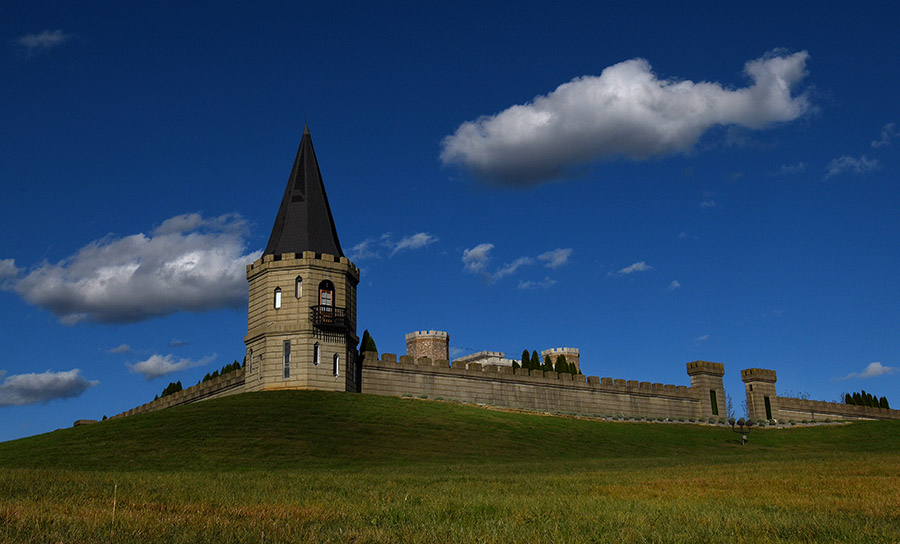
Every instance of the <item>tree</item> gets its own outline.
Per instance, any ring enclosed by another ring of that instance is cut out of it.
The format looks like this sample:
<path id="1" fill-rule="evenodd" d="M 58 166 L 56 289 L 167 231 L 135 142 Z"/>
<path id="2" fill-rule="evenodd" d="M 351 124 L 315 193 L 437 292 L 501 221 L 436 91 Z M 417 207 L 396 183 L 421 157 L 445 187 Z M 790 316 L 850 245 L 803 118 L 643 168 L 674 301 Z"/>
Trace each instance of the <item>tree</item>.
<path id="1" fill-rule="evenodd" d="M 514 360 L 512 363 L 512 367 L 513 369 L 517 369 L 521 367 L 520 366 L 518 362 Z"/>
<path id="2" fill-rule="evenodd" d="M 844 403 L 849 405 L 853 404 L 853 399 L 851 394 L 849 393 L 845 393 L 844 396 Z"/>
<path id="3" fill-rule="evenodd" d="M 862 398 L 859 392 L 855 392 L 854 394 L 853 392 L 853 404 L 858 405 L 863 405 Z"/>
<path id="4" fill-rule="evenodd" d="M 530 355 L 527 349 L 525 349 L 522 353 L 521 363 L 521 367 L 525 369 L 529 369 L 530 367 Z"/>
<path id="5" fill-rule="evenodd" d="M 375 343 L 368 330 L 366 329 L 361 340 L 359 352 L 362 354 L 366 352 L 377 352 L 378 351 Z"/>
<path id="6" fill-rule="evenodd" d="M 732 399 L 730 395 L 726 393 L 726 417 L 730 420 L 734 420 L 734 410 L 733 403 Z"/>
<path id="7" fill-rule="evenodd" d="M 879 403 L 879 407 L 885 409 L 890 409 L 889 403 L 885 396 L 881 396 Z"/>
<path id="8" fill-rule="evenodd" d="M 551 371 L 553 371 L 553 363 L 552 363 L 550 355 L 549 354 L 545 356 L 544 361 L 541 367 L 541 370 L 546 372 Z"/>
<path id="9" fill-rule="evenodd" d="M 533 350 L 531 355 L 530 366 L 529 368 L 532 370 L 536 370 L 540 369 L 541 365 L 540 359 L 536 350 Z"/>
<path id="10" fill-rule="evenodd" d="M 560 354 L 557 358 L 555 365 L 555 371 L 559 374 L 566 373 L 570 373 L 572 372 L 564 354 Z"/>

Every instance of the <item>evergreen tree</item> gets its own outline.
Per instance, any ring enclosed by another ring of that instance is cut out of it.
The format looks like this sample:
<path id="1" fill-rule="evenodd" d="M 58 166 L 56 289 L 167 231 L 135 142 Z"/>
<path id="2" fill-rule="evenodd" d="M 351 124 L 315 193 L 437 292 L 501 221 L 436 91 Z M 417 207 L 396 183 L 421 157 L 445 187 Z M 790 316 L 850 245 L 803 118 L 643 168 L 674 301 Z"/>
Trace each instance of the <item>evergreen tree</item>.
<path id="1" fill-rule="evenodd" d="M 540 359 L 536 350 L 532 350 L 531 358 L 530 362 L 532 366 L 528 367 L 532 370 L 536 370 L 540 369 L 541 365 Z"/>
<path id="2" fill-rule="evenodd" d="M 853 403 L 852 395 L 849 393 L 845 393 L 844 398 L 844 403 L 850 405 L 854 404 Z"/>
<path id="3" fill-rule="evenodd" d="M 520 367 L 519 363 L 514 360 L 512 364 L 512 367 L 514 370 L 520 368 Z"/>
<path id="4" fill-rule="evenodd" d="M 527 349 L 525 349 L 522 353 L 521 363 L 521 367 L 525 369 L 529 369 L 530 365 L 530 355 Z"/>
<path id="5" fill-rule="evenodd" d="M 560 374 L 565 373 L 572 373 L 570 366 L 567 361 L 565 355 L 561 354 L 557 358 L 555 365 L 555 371 Z"/>
<path id="6" fill-rule="evenodd" d="M 553 371 L 553 363 L 552 363 L 550 355 L 549 354 L 545 356 L 543 364 L 541 367 L 541 370 L 546 372 L 551 371 Z"/>
<path id="7" fill-rule="evenodd" d="M 887 399 L 883 396 L 880 400 L 880 407 L 886 409 L 890 409 L 889 403 Z"/>
<path id="8" fill-rule="evenodd" d="M 859 392 L 855 392 L 854 394 L 853 392 L 853 404 L 858 405 L 862 405 L 862 398 Z"/>
<path id="9" fill-rule="evenodd" d="M 378 351 L 375 343 L 368 330 L 366 329 L 361 340 L 359 352 L 362 354 L 366 352 L 376 352 Z"/>

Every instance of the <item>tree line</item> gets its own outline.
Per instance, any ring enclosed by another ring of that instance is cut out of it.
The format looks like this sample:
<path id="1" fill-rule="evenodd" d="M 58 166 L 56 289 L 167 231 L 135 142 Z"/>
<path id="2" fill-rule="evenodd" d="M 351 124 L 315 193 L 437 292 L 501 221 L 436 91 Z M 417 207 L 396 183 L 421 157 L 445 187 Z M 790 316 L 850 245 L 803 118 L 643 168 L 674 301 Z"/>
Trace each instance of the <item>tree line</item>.
<path id="1" fill-rule="evenodd" d="M 560 354 L 556 359 L 555 364 L 548 353 L 542 362 L 536 350 L 533 350 L 529 355 L 529 351 L 525 349 L 522 354 L 522 360 L 521 364 L 515 361 L 513 363 L 513 368 L 522 368 L 530 370 L 555 371 L 559 374 L 567 373 L 575 375 L 581 374 L 581 372 L 574 363 L 569 363 L 564 354 Z"/>
<path id="2" fill-rule="evenodd" d="M 198 381 L 198 385 L 225 374 L 238 370 L 244 365 L 236 360 L 232 363 L 224 366 L 219 370 L 217 370 L 212 373 L 206 373 L 202 380 Z M 176 382 L 170 382 L 159 395 L 155 395 L 154 400 L 158 400 L 164 397 L 178 392 L 183 390 L 183 386 L 180 380 Z"/>
<path id="3" fill-rule="evenodd" d="M 844 403 L 850 405 L 855 405 L 889 409 L 890 408 L 888 400 L 883 396 L 879 398 L 861 389 L 861 392 L 847 393 L 844 394 Z"/>

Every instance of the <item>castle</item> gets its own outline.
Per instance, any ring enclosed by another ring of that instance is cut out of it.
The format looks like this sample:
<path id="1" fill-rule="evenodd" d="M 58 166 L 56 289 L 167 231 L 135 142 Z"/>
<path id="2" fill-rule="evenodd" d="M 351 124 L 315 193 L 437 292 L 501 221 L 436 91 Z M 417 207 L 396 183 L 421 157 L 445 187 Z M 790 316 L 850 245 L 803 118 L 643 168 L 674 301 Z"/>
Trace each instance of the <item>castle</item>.
<path id="1" fill-rule="evenodd" d="M 249 292 L 246 350 L 243 368 L 119 414 L 115 418 L 240 392 L 292 389 L 322 390 L 383 395 L 439 398 L 508 408 L 563 412 L 576 414 L 681 419 L 722 422 L 726 415 L 726 398 L 723 384 L 724 364 L 699 360 L 685 364 L 691 385 L 685 386 L 519 368 L 501 352 L 482 351 L 450 362 L 447 331 L 417 331 L 406 334 L 406 355 L 358 353 L 356 302 L 360 271 L 342 252 L 308 127 L 305 128 L 263 257 L 246 267 Z M 776 371 L 757 368 L 742 370 L 749 416 L 755 420 L 900 419 L 900 411 L 776 396 Z M 544 349 L 541 357 L 562 355 L 581 372 L 580 352 L 574 347 Z"/>

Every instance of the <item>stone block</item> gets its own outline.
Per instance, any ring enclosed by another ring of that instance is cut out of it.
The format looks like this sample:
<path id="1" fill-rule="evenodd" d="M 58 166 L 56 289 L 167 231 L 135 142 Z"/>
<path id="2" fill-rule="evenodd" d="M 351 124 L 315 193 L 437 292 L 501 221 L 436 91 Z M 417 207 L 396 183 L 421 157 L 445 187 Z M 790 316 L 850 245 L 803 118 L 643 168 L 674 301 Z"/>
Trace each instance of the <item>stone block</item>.
<path id="1" fill-rule="evenodd" d="M 626 386 L 626 380 L 622 379 L 616 379 L 615 378 L 614 383 L 615 386 L 624 387 Z"/>
<path id="2" fill-rule="evenodd" d="M 640 382 L 639 383 L 639 388 L 641 389 L 645 389 L 649 390 L 651 388 L 651 384 L 650 382 L 642 381 Z"/>
<path id="3" fill-rule="evenodd" d="M 416 360 L 416 364 L 423 366 L 428 366 L 428 367 L 432 366 L 432 359 L 428 357 L 420 357 Z"/>
<path id="4" fill-rule="evenodd" d="M 392 362 L 393 363 L 397 361 L 397 357 L 396 354 L 386 353 L 382 355 L 382 361 L 386 363 L 388 362 Z"/>
<path id="5" fill-rule="evenodd" d="M 558 373 L 554 371 L 547 371 L 543 372 L 543 378 L 554 379 L 558 379 Z"/>
<path id="6" fill-rule="evenodd" d="M 601 379 L 596 376 L 588 376 L 587 379 L 587 383 L 591 385 L 597 385 L 601 383 Z M 609 378 L 605 378 L 603 379 L 607 379 Z"/>
<path id="7" fill-rule="evenodd" d="M 408 355 L 401 355 L 399 359 L 399 363 L 404 364 L 414 364 L 414 361 L 412 357 Z"/>
<path id="8" fill-rule="evenodd" d="M 467 363 L 465 367 L 469 370 L 477 371 L 481 372 L 482 370 L 482 364 L 480 363 Z"/>

